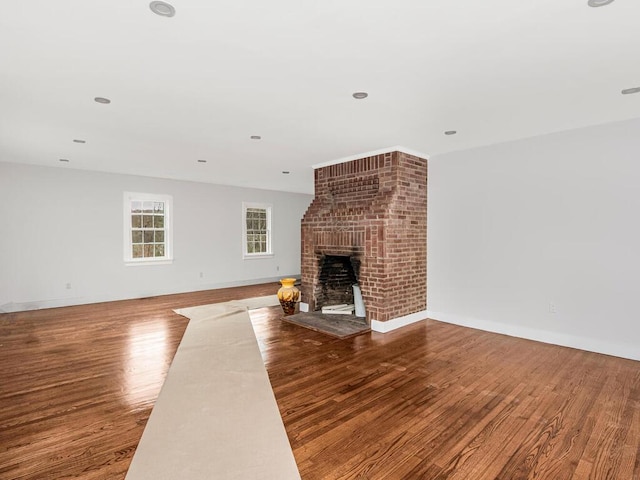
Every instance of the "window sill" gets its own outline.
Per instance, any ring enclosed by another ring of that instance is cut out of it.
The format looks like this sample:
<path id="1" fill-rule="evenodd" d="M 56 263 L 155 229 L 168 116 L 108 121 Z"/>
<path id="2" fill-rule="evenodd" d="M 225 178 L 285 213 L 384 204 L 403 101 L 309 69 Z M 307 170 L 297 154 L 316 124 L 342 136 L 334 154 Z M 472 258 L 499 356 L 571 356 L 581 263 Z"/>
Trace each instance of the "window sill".
<path id="1" fill-rule="evenodd" d="M 139 266 L 162 265 L 167 265 L 173 263 L 173 259 L 151 260 L 131 260 L 127 259 L 125 262 L 125 266 Z"/>
<path id="2" fill-rule="evenodd" d="M 243 260 L 263 259 L 268 258 L 273 258 L 274 254 L 270 253 L 272 254 L 244 254 L 243 256 Z"/>

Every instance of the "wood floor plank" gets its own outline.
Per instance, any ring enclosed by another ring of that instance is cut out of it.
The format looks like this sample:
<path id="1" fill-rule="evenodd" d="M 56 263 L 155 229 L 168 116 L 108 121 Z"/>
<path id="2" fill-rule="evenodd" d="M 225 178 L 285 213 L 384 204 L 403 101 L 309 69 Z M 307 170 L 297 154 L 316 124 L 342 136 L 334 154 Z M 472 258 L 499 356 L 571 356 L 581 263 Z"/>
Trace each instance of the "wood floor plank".
<path id="1" fill-rule="evenodd" d="M 640 480 L 640 363 L 622 359 L 503 336 L 428 320 L 386 334 L 370 333 L 342 341 L 280 320 L 279 306 L 251 311 L 251 316 L 258 342 L 303 480 L 371 479 L 480 480 L 506 479 L 565 480 Z M 83 306 L 0 315 L 0 479 L 123 479 L 188 321 L 172 309 L 276 293 L 278 284 L 269 284 Z"/>

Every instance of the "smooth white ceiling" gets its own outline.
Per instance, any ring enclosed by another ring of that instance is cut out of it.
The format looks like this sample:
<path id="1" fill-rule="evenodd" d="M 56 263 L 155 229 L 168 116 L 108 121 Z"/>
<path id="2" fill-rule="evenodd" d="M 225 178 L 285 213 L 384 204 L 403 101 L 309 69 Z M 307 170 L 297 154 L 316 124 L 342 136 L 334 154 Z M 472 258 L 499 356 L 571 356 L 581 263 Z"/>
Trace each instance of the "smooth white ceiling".
<path id="1" fill-rule="evenodd" d="M 617 0 L 608 6 L 589 8 L 586 0 L 348 0 L 269 0 L 172 0 L 177 15 L 171 19 L 152 14 L 146 1 L 31 0 L 3 2 L 0 28 L 0 161 L 134 174 L 309 193 L 313 190 L 311 165 L 396 145 L 432 155 L 547 133 L 640 117 L 640 95 L 620 95 L 621 89 L 640 86 L 640 0 Z M 369 98 L 357 101 L 350 96 L 356 91 L 369 91 Z M 95 103 L 96 95 L 112 99 L 110 106 Z M 444 130 L 458 130 L 458 135 L 444 136 Z M 85 139 L 87 144 L 74 144 L 72 139 Z M 260 134 L 260 142 L 248 138 Z"/>

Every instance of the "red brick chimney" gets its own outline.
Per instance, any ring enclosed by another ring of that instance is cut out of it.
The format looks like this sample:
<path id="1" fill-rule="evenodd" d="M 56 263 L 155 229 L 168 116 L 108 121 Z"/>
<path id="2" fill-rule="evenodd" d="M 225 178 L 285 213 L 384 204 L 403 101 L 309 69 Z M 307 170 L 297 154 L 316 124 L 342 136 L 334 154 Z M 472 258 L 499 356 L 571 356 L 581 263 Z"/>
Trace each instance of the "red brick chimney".
<path id="1" fill-rule="evenodd" d="M 365 305 L 367 321 L 383 322 L 426 310 L 427 159 L 400 151 L 393 151 L 315 169 L 315 198 L 302 219 L 302 302 L 308 304 L 309 311 L 320 310 L 318 300 L 322 287 L 319 283 L 320 268 L 326 256 L 348 256 L 356 269 L 356 279 L 361 289 Z"/>

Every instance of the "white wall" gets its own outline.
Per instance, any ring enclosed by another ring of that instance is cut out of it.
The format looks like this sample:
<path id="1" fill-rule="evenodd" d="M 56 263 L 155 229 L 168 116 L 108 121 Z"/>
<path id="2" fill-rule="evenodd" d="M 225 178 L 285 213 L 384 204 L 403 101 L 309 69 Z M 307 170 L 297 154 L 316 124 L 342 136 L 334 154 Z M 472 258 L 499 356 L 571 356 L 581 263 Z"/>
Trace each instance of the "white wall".
<path id="1" fill-rule="evenodd" d="M 432 318 L 493 331 L 640 360 L 640 219 L 640 123 L 639 119 L 431 157 L 429 163 L 428 232 L 428 308 Z"/>
<path id="2" fill-rule="evenodd" d="M 100 173 L 60 168 L 49 168 L 0 163 L 0 312 L 156 295 L 263 282 L 300 273 L 300 220 L 313 196 L 307 195 L 132 176 Z M 123 260 L 123 191 L 169 194 L 173 196 L 174 220 L 174 262 L 170 265 L 142 266 L 125 266 Z M 242 260 L 242 201 L 273 204 L 273 258 Z"/>

